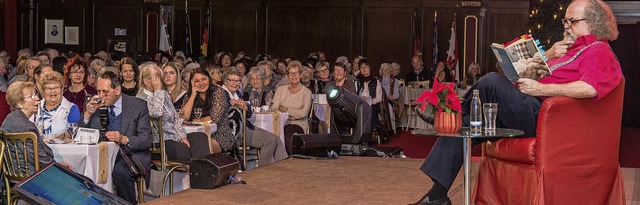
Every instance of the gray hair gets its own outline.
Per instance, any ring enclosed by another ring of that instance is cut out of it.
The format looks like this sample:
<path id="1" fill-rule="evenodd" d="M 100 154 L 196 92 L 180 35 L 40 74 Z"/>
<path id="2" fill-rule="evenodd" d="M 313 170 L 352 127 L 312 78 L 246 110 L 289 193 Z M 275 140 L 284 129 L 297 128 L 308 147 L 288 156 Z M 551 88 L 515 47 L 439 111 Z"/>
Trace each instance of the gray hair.
<path id="1" fill-rule="evenodd" d="M 94 59 L 94 60 L 90 62 L 89 67 L 93 69 L 95 67 L 93 66 L 99 65 L 103 67 L 107 66 L 106 65 L 104 61 L 100 59 Z"/>
<path id="2" fill-rule="evenodd" d="M 266 77 L 265 71 L 264 70 L 260 68 L 255 66 L 251 68 L 248 74 L 250 78 L 252 74 L 257 74 L 260 79 L 264 80 Z"/>
<path id="3" fill-rule="evenodd" d="M 323 67 L 327 67 L 325 68 L 330 69 L 330 67 L 328 66 L 330 66 L 328 62 L 321 61 L 317 63 L 315 67 L 315 72 L 320 72 L 320 69 Z"/>
<path id="4" fill-rule="evenodd" d="M 612 11 L 609 6 L 605 3 L 599 0 L 589 0 L 585 7 L 583 18 L 587 19 L 590 24 L 590 33 L 596 35 L 600 39 L 604 39 L 612 41 L 618 38 L 619 32 L 617 26 L 616 19 Z"/>
<path id="5" fill-rule="evenodd" d="M 236 67 L 229 67 L 224 73 L 222 77 L 223 82 L 227 82 L 228 81 L 228 77 L 232 75 L 235 75 L 240 77 L 240 73 Z"/>
<path id="6" fill-rule="evenodd" d="M 401 67 L 399 63 L 395 62 L 393 62 L 390 64 L 390 68 L 393 69 L 399 69 Z"/>
<path id="7" fill-rule="evenodd" d="M 383 71 L 385 67 L 391 71 L 391 68 L 389 63 L 382 63 L 380 67 L 379 74 L 381 76 L 383 76 Z"/>

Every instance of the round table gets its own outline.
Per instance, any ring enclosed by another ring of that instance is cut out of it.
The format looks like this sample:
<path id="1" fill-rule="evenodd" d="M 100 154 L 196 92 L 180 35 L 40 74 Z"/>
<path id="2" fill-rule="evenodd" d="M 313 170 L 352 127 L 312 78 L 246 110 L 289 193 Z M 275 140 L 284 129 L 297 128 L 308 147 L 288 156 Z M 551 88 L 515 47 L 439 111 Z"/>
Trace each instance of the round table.
<path id="1" fill-rule="evenodd" d="M 469 127 L 462 127 L 459 132 L 455 133 L 444 133 L 438 132 L 434 129 L 417 129 L 412 131 L 413 134 L 418 135 L 432 136 L 445 137 L 452 137 L 463 138 L 463 150 L 464 162 L 463 166 L 464 172 L 464 197 L 465 205 L 469 205 L 471 201 L 470 184 L 470 169 L 471 153 L 472 139 L 477 138 L 507 138 L 520 136 L 524 135 L 524 131 L 513 129 L 501 128 L 497 128 L 494 130 L 484 130 L 481 132 L 471 132 Z"/>

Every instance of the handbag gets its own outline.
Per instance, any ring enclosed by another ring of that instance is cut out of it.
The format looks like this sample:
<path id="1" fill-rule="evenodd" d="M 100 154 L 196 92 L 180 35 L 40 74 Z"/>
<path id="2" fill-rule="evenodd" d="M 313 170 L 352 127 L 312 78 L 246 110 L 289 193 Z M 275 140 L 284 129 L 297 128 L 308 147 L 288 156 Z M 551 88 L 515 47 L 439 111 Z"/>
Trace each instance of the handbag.
<path id="1" fill-rule="evenodd" d="M 122 157 L 132 173 L 137 177 L 143 177 L 146 173 L 146 168 L 140 159 L 137 158 L 132 156 L 130 152 L 125 152 L 124 149 L 126 149 L 123 144 L 119 144 L 119 150 Z"/>

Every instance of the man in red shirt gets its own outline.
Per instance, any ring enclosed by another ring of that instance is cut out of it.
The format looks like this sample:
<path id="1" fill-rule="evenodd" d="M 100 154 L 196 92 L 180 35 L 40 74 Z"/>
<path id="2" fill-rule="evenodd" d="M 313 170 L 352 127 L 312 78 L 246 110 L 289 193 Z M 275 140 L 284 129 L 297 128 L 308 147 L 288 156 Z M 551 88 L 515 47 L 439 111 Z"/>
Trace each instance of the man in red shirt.
<path id="1" fill-rule="evenodd" d="M 620 65 L 608 42 L 616 39 L 618 35 L 616 20 L 610 8 L 600 0 L 577 0 L 570 4 L 562 21 L 566 32 L 573 40 L 565 40 L 555 43 L 545 55 L 549 59 L 548 64 L 553 74 L 537 80 L 525 78 L 519 78 L 517 88 L 505 77 L 497 73 L 491 73 L 482 78 L 471 89 L 479 89 L 482 103 L 498 103 L 500 107 L 496 123 L 498 127 L 518 129 L 525 131 L 526 136 L 535 136 L 538 112 L 542 102 L 545 98 L 553 96 L 566 96 L 574 98 L 590 98 L 596 101 L 606 97 L 620 82 L 622 75 Z M 459 138 L 439 138 L 421 168 L 435 183 L 427 194 L 414 204 L 452 204 L 446 194 L 463 164 L 463 140 Z M 469 109 L 472 95 L 467 94 L 463 106 L 463 122 L 465 126 L 469 125 Z M 474 143 L 481 143 L 477 139 Z"/>

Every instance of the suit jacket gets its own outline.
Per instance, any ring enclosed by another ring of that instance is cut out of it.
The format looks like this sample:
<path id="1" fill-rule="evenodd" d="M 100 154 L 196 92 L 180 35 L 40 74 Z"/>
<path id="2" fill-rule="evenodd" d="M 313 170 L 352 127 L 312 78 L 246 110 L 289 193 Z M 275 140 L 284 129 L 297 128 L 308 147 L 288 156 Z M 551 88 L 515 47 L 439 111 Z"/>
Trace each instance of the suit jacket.
<path id="1" fill-rule="evenodd" d="M 145 177 L 148 185 L 149 181 L 151 164 L 151 158 L 150 149 L 152 145 L 152 139 L 149 113 L 147 103 L 143 100 L 136 97 L 132 97 L 121 93 L 122 101 L 121 123 L 120 133 L 128 137 L 130 143 L 126 146 L 120 146 L 126 149 L 125 152 L 130 151 L 134 157 L 140 159 L 146 167 L 146 173 Z M 83 118 L 77 123 L 81 127 L 87 127 L 97 129 L 101 128 L 99 116 L 99 112 L 95 112 L 91 116 L 89 121 L 86 125 Z"/>
<path id="2" fill-rule="evenodd" d="M 54 157 L 53 151 L 44 142 L 42 136 L 39 135 L 39 132 L 35 124 L 28 119 L 24 112 L 20 110 L 13 110 L 5 119 L 0 128 L 2 132 L 12 133 L 27 132 L 32 132 L 36 134 L 38 143 L 38 149 L 39 165 L 42 169 L 47 163 L 55 162 Z M 32 156 L 33 150 L 33 145 L 27 142 L 27 150 L 30 162 L 33 162 Z M 35 168 L 35 164 L 27 164 L 29 170 L 33 171 Z M 23 158 L 22 149 L 18 149 L 19 158 L 22 159 Z M 10 151 L 14 152 L 13 150 Z"/>
<path id="3" fill-rule="evenodd" d="M 409 72 L 405 78 L 405 83 L 407 83 L 413 81 L 432 81 L 433 79 L 433 74 L 430 69 L 426 68 L 423 67 L 422 71 L 418 74 L 416 74 L 414 70 L 409 71 Z"/>

